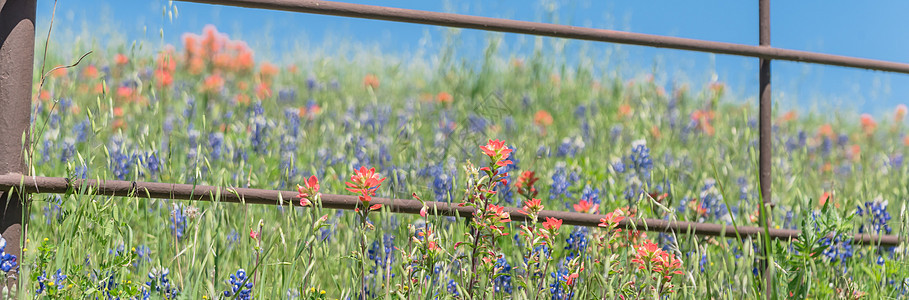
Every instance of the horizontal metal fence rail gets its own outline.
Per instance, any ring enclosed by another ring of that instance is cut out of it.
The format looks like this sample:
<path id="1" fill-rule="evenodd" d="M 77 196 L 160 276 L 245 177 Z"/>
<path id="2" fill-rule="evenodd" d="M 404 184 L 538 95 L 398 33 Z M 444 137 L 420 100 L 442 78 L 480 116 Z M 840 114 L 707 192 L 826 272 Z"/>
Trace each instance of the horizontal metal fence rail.
<path id="1" fill-rule="evenodd" d="M 68 178 L 24 176 L 17 174 L 0 175 L 0 190 L 16 189 L 19 193 L 68 193 L 147 198 L 158 198 L 239 203 L 299 206 L 297 192 L 246 188 L 235 188 L 201 185 L 111 180 L 72 180 Z M 644 231 L 702 235 L 731 238 L 737 237 L 736 230 L 730 225 L 726 225 L 655 219 L 628 218 L 620 222 L 619 227 Z M 604 215 L 559 211 L 542 211 L 539 215 L 539 222 L 548 217 L 562 219 L 564 224 L 591 227 L 597 227 Z M 388 211 L 396 213 L 418 214 L 423 206 L 416 200 L 381 198 L 375 197 L 369 204 L 382 204 Z M 322 208 L 353 210 L 361 203 L 356 196 L 344 195 L 322 194 Z M 475 209 L 442 202 L 428 201 L 427 206 L 438 215 L 466 217 L 471 217 Z M 906 240 L 894 235 L 880 235 L 854 234 L 853 243 L 869 245 L 898 245 Z M 795 239 L 800 234 L 800 230 L 778 229 L 770 229 L 767 233 L 771 238 L 784 240 Z M 764 227 L 738 226 L 738 237 L 752 237 L 766 233 Z M 506 207 L 513 221 L 529 221 L 526 216 L 518 212 L 518 208 Z"/>
<path id="2" fill-rule="evenodd" d="M 461 28 L 582 40 L 605 42 L 685 50 L 771 59 L 832 65 L 909 74 L 909 64 L 804 51 L 749 45 L 646 34 L 554 24 L 426 11 L 327 1 L 305 0 L 177 0 L 179 1 L 315 14 L 360 18 Z"/>

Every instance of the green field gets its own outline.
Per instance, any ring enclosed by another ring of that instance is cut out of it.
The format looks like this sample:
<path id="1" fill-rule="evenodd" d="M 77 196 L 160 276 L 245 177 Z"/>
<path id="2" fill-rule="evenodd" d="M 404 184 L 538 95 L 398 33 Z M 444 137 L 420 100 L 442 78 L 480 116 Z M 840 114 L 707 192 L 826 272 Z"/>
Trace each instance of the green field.
<path id="1" fill-rule="evenodd" d="M 31 166 L 34 175 L 294 190 L 312 176 L 318 177 L 320 193 L 359 195 L 346 189 L 356 168 L 374 168 L 383 180 L 354 183 L 380 197 L 466 203 L 484 208 L 479 223 L 449 217 L 390 214 L 386 208 L 358 212 L 321 209 L 316 198 L 306 207 L 114 197 L 80 194 L 31 196 L 24 256 L 18 260 L 23 298 L 176 299 L 501 299 L 753 299 L 771 293 L 775 298 L 889 299 L 909 296 L 909 268 L 906 245 L 895 247 L 850 245 L 853 232 L 907 236 L 906 202 L 909 197 L 905 106 L 880 116 L 775 109 L 773 135 L 773 226 L 803 231 L 802 239 L 790 241 L 706 237 L 562 226 L 503 221 L 493 205 L 522 207 L 528 198 L 538 198 L 545 209 L 758 227 L 757 106 L 730 98 L 723 83 L 665 88 L 645 75 L 627 82 L 596 64 L 565 65 L 538 53 L 528 57 L 501 54 L 495 37 L 489 40 L 486 58 L 476 62 L 460 61 L 442 52 L 432 64 L 365 52 L 350 57 L 303 53 L 288 62 L 275 65 L 255 56 L 245 44 L 208 28 L 201 34 L 185 34 L 181 45 L 152 50 L 121 46 L 97 49 L 76 67 L 51 72 L 39 90 L 36 70 Z M 481 148 L 494 139 L 513 150 L 499 167 Z M 70 55 L 52 54 L 45 69 L 72 63 Z M 535 197 L 521 177 L 527 170 L 536 174 Z M 769 263 L 773 286 L 763 285 L 762 263 Z"/>

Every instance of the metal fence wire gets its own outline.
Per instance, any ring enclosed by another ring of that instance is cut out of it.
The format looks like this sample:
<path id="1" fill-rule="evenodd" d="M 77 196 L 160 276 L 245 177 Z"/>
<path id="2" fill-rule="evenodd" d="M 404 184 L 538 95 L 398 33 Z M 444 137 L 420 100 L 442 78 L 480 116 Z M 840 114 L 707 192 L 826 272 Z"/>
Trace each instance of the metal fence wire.
<path id="1" fill-rule="evenodd" d="M 909 74 L 909 64 L 770 47 L 770 0 L 759 0 L 759 42 L 757 46 L 553 24 L 327 1 L 303 0 L 183 0 L 190 2 L 401 22 L 612 43 L 625 44 L 743 56 L 759 58 L 759 185 L 764 207 L 759 221 L 767 227 L 739 226 L 734 228 L 728 225 L 648 219 L 626 219 L 619 226 L 640 230 L 726 237 L 766 236 L 776 239 L 794 239 L 800 234 L 798 230 L 772 229 L 771 183 L 771 60 L 785 60 Z M 7 201 L 0 220 L 3 238 L 20 243 L 8 243 L 5 252 L 20 256 L 23 209 L 27 210 L 27 196 L 33 193 L 91 192 L 104 195 L 283 205 L 294 205 L 286 201 L 296 196 L 293 192 L 284 191 L 147 182 L 76 180 L 60 177 L 30 177 L 23 154 L 28 141 L 34 59 L 36 0 L 0 0 L 0 175 L 0 192 L 0 196 Z M 559 217 L 567 224 L 583 226 L 597 226 L 602 215 L 555 211 L 543 211 L 539 217 Z M 422 205 L 413 200 L 377 198 L 373 201 L 396 213 L 418 213 Z M 893 235 L 879 235 L 856 234 L 853 241 L 860 244 L 897 245 L 907 242 L 905 238 Z M 322 204 L 327 208 L 353 210 L 357 204 L 356 196 L 323 195 Z M 428 202 L 441 215 L 471 217 L 473 209 L 439 202 Z M 526 221 L 521 214 L 509 210 L 516 221 Z M 8 286 L 17 285 L 16 274 L 11 274 Z"/>

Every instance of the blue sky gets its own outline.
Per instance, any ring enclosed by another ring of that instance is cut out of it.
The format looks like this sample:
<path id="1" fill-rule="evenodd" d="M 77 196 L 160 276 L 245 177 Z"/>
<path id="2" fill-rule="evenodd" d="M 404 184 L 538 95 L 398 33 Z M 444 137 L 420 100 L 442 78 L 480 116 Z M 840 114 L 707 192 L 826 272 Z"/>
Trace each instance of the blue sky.
<path id="1" fill-rule="evenodd" d="M 215 24 L 221 31 L 249 42 L 258 57 L 278 60 L 290 54 L 299 45 L 330 48 L 339 41 L 356 42 L 379 48 L 385 54 L 411 55 L 421 50 L 430 55 L 436 52 L 442 43 L 446 29 L 432 26 L 237 8 L 157 0 L 59 0 L 54 35 L 60 41 L 94 40 L 99 43 L 143 41 L 144 47 L 154 49 L 165 43 L 178 44 L 182 32 L 200 32 L 205 24 Z M 745 44 L 757 44 L 757 1 L 614 1 L 598 0 L 558 1 L 549 0 L 387 1 L 356 0 L 348 2 L 583 26 Z M 909 18 L 905 18 L 909 1 L 886 0 L 870 5 L 857 1 L 777 1 L 771 3 L 772 45 L 777 47 L 909 63 Z M 773 62 L 774 100 L 783 108 L 817 109 L 834 108 L 847 112 L 889 113 L 898 103 L 909 103 L 909 75 L 787 62 Z M 668 86 L 673 82 L 684 82 L 699 88 L 714 77 L 728 84 L 735 98 L 755 101 L 757 93 L 757 59 L 683 51 L 589 42 L 569 42 L 563 58 L 572 63 L 577 55 L 576 50 L 586 46 L 588 56 L 609 60 L 620 77 L 637 77 L 656 68 L 658 81 Z M 459 55 L 468 59 L 481 57 L 488 33 L 464 29 L 460 34 Z M 532 49 L 534 38 L 506 33 L 504 53 L 526 54 Z M 39 36 L 45 34 L 54 1 L 41 0 L 38 11 Z M 176 12 L 174 19 L 167 16 Z M 71 49 L 76 52 L 89 49 Z"/>

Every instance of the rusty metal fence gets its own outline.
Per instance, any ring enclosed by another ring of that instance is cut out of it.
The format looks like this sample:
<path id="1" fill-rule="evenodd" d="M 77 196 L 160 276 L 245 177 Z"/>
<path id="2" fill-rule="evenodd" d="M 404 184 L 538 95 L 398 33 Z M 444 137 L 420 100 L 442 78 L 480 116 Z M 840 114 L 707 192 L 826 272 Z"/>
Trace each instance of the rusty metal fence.
<path id="1" fill-rule="evenodd" d="M 763 236 L 775 239 L 792 239 L 799 235 L 799 230 L 771 229 L 771 103 L 770 72 L 771 59 L 850 67 L 909 74 L 909 64 L 770 47 L 770 31 L 769 0 L 759 0 L 759 46 L 747 45 L 551 24 L 376 6 L 312 0 L 183 0 L 191 2 L 390 21 L 533 35 L 715 53 L 759 58 L 759 186 L 763 205 L 759 221 L 767 227 L 741 226 L 733 228 L 728 225 L 651 219 L 625 219 L 619 226 L 641 230 L 726 237 L 750 237 Z M 107 180 L 71 180 L 67 178 L 29 176 L 24 155 L 28 143 L 34 58 L 36 0 L 0 0 L 0 197 L 6 201 L 0 217 L 0 229 L 3 237 L 12 242 L 7 244 L 6 252 L 19 256 L 22 237 L 21 221 L 28 206 L 28 195 L 34 193 L 93 192 L 101 195 L 287 205 L 293 203 L 294 192 L 285 191 L 147 182 Z M 564 220 L 565 224 L 596 227 L 602 215 L 544 210 L 539 217 L 556 217 Z M 374 202 L 382 204 L 392 212 L 417 214 L 422 206 L 414 200 L 375 198 Z M 854 243 L 878 245 L 900 245 L 908 240 L 894 235 L 855 234 Z M 323 207 L 353 210 L 359 202 L 355 196 L 323 195 Z M 428 202 L 439 214 L 466 217 L 472 214 L 472 209 L 440 202 Z M 526 221 L 514 208 L 509 208 L 515 221 Z M 15 279 L 7 284 L 16 285 Z"/>

